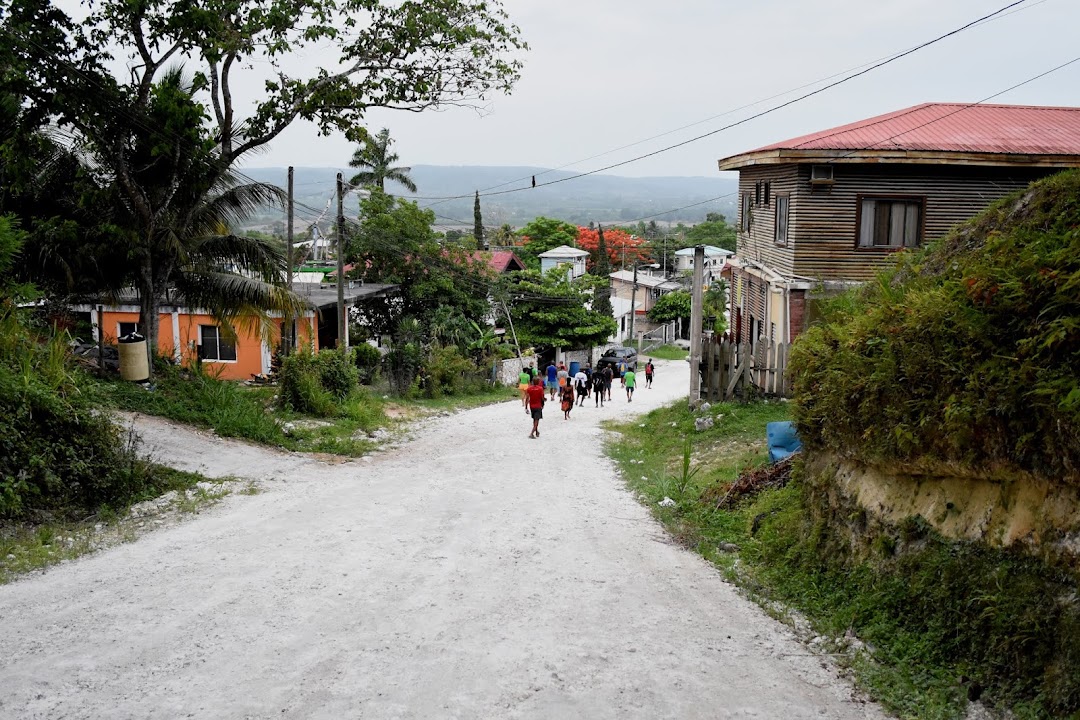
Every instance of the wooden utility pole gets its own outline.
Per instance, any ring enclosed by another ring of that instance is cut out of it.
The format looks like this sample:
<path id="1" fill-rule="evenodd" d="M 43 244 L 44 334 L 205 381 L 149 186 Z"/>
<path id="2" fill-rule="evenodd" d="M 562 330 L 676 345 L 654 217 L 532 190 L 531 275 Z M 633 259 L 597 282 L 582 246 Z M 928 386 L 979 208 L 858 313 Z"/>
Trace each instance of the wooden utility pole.
<path id="1" fill-rule="evenodd" d="M 345 301 L 344 242 L 344 215 L 343 206 L 344 190 L 343 175 L 339 172 L 336 177 L 337 193 L 337 298 L 338 324 L 338 347 L 347 348 L 349 344 L 348 339 L 348 326 Z"/>
<path id="2" fill-rule="evenodd" d="M 690 332 L 690 375 L 689 402 L 691 409 L 696 408 L 700 400 L 700 382 L 699 371 L 701 360 L 702 321 L 703 315 L 703 269 L 705 257 L 705 245 L 696 245 L 694 249 L 694 259 L 692 289 L 692 298 Z"/>
<path id="3" fill-rule="evenodd" d="M 636 295 L 638 287 L 638 273 L 639 267 L 636 261 L 633 268 L 633 280 L 631 300 L 629 336 L 630 344 L 633 345 L 635 337 L 634 334 L 635 328 L 636 306 Z"/>
<path id="4" fill-rule="evenodd" d="M 294 166 L 288 166 L 287 187 L 286 231 L 287 247 L 287 288 L 291 293 L 293 289 L 294 260 L 294 234 L 293 230 L 294 216 Z M 296 319 L 286 314 L 282 328 L 283 342 L 285 354 L 289 354 L 296 345 Z"/>

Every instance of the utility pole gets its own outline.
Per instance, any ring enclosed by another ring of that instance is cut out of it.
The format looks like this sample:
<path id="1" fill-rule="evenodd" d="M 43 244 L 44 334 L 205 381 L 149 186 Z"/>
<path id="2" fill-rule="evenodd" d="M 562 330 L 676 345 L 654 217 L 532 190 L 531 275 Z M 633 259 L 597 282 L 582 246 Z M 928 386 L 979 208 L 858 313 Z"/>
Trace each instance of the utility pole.
<path id="1" fill-rule="evenodd" d="M 294 216 L 294 166 L 288 166 L 287 195 L 286 229 L 287 243 L 287 288 L 291 293 L 293 289 L 294 259 L 294 234 L 293 230 Z M 289 354 L 295 346 L 296 334 L 296 320 L 286 315 L 283 326 L 283 342 L 285 349 L 285 354 Z"/>
<path id="2" fill-rule="evenodd" d="M 633 280 L 631 300 L 630 317 L 629 338 L 632 345 L 635 337 L 634 335 L 636 311 L 636 295 L 638 287 L 638 263 L 635 261 L 633 271 Z"/>
<path id="3" fill-rule="evenodd" d="M 337 300 L 338 322 L 338 347 L 348 348 L 348 326 L 345 303 L 344 242 L 344 222 L 343 199 L 344 195 L 343 176 L 340 172 L 336 175 L 337 193 Z"/>
<path id="4" fill-rule="evenodd" d="M 694 410 L 700 402 L 700 375 L 703 303 L 703 270 L 705 255 L 705 245 L 696 245 L 694 249 L 690 338 L 690 372 L 689 405 Z"/>

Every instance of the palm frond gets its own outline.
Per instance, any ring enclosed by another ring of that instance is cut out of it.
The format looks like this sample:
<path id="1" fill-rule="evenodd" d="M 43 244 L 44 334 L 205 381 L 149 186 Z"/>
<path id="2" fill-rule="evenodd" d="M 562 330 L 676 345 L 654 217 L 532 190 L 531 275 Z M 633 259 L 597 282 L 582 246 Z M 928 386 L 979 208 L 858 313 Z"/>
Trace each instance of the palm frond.
<path id="1" fill-rule="evenodd" d="M 188 269 L 178 274 L 176 286 L 189 307 L 204 309 L 225 326 L 234 331 L 237 327 L 256 332 L 269 341 L 275 337 L 276 329 L 270 316 L 271 312 L 281 313 L 287 316 L 299 317 L 310 308 L 305 299 L 283 287 L 245 276 L 226 272 Z"/>
<path id="2" fill-rule="evenodd" d="M 283 278 L 287 268 L 287 261 L 284 254 L 276 247 L 266 240 L 251 238 L 230 233 L 209 235 L 196 239 L 192 244 L 190 255 L 192 268 L 219 268 L 231 266 L 242 272 L 254 274 L 265 282 L 273 283 Z"/>

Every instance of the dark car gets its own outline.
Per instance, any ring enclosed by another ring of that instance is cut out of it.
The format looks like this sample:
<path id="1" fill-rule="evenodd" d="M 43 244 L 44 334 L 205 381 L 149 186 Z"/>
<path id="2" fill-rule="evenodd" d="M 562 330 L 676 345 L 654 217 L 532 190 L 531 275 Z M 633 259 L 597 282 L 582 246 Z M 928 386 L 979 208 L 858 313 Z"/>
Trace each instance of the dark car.
<path id="1" fill-rule="evenodd" d="M 617 346 L 606 351 L 597 362 L 597 371 L 609 365 L 615 376 L 619 378 L 619 367 L 620 363 L 625 362 L 628 369 L 632 370 L 636 372 L 637 360 L 637 353 L 633 348 Z"/>

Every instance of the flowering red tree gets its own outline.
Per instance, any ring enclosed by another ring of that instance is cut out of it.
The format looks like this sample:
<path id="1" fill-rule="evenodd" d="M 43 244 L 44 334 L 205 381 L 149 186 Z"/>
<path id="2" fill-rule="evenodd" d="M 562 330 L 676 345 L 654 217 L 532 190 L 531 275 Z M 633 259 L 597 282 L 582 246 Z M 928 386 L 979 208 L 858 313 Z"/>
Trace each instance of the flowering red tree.
<path id="1" fill-rule="evenodd" d="M 611 266 L 620 268 L 624 263 L 628 266 L 635 262 L 648 260 L 650 256 L 648 248 L 644 246 L 644 239 L 630 234 L 624 230 L 613 228 L 609 229 L 605 228 L 604 233 L 605 242 Z M 597 230 L 586 227 L 578 227 L 577 245 L 580 249 L 588 251 L 590 255 L 587 262 L 590 269 L 594 264 L 597 258 L 599 239 L 599 234 Z"/>

